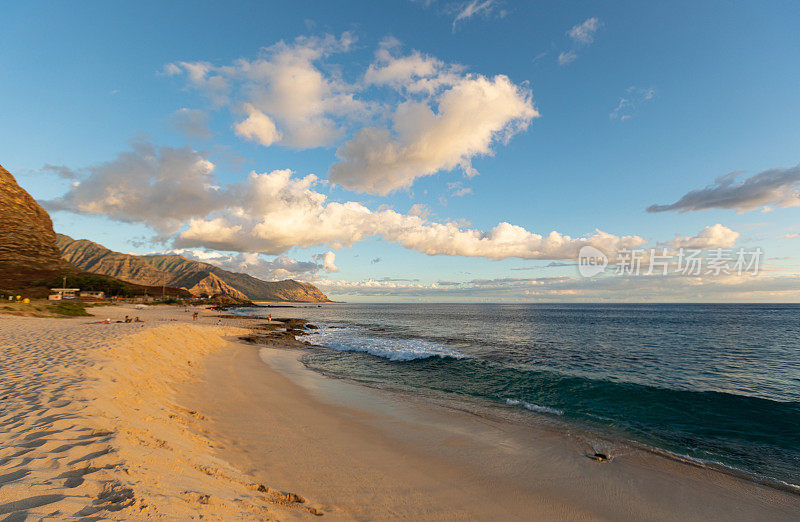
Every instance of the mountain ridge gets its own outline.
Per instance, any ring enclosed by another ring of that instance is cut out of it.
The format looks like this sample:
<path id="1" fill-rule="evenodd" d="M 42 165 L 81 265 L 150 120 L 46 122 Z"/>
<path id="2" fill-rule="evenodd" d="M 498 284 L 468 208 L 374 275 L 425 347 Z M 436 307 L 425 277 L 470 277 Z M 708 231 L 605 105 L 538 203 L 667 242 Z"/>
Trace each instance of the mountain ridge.
<path id="1" fill-rule="evenodd" d="M 185 258 L 176 254 L 137 255 L 120 253 L 88 240 L 76 240 L 62 234 L 57 234 L 57 243 L 63 258 L 78 267 L 89 272 L 111 276 L 124 281 L 153 285 L 167 285 L 186 289 L 195 295 L 207 294 L 212 295 L 222 294 L 245 300 L 308 302 L 329 302 L 330 300 L 312 284 L 289 279 L 275 282 L 263 281 L 247 274 L 228 271 L 210 264 Z"/>
<path id="2" fill-rule="evenodd" d="M 110 295 L 124 295 L 131 296 L 153 294 L 156 288 L 121 281 L 112 277 L 85 272 L 63 259 L 56 243 L 57 239 L 50 216 L 32 196 L 20 186 L 9 171 L 0 166 L 0 293 L 6 292 L 31 298 L 43 298 L 48 296 L 51 287 L 60 286 L 69 280 L 69 286 L 77 286 L 84 289 L 105 291 Z M 160 287 L 160 291 L 171 296 L 186 297 L 192 295 L 187 291 L 169 287 Z"/>

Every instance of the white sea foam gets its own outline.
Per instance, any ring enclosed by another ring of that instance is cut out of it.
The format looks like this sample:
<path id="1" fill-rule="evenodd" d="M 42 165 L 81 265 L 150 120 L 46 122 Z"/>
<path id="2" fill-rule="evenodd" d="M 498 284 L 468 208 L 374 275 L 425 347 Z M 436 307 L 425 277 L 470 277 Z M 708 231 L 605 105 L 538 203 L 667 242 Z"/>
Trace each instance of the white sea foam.
<path id="1" fill-rule="evenodd" d="M 339 351 L 351 351 L 362 352 L 394 361 L 407 361 L 432 357 L 449 357 L 457 359 L 467 358 L 468 356 L 436 342 L 420 339 L 404 339 L 369 335 L 359 330 L 348 328 L 328 328 L 322 327 L 315 333 L 297 338 L 306 341 Z"/>
<path id="2" fill-rule="evenodd" d="M 529 410 L 542 413 L 546 413 L 558 415 L 563 415 L 563 411 L 558 409 L 538 405 L 524 401 L 520 400 L 512 399 L 506 399 L 506 403 L 511 406 L 521 406 Z"/>

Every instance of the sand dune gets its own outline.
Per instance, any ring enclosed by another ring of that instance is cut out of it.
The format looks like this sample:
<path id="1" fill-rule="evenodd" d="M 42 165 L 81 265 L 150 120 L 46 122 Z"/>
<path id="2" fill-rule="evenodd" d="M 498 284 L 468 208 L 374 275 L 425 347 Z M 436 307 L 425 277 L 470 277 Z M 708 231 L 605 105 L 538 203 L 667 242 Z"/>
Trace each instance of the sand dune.
<path id="1" fill-rule="evenodd" d="M 215 444 L 205 433 L 205 417 L 199 412 L 189 410 L 174 401 L 176 386 L 198 375 L 204 357 L 228 344 L 225 337 L 243 332 L 240 328 L 212 326 L 210 318 L 189 324 L 189 315 L 172 308 L 155 308 L 134 312 L 148 321 L 142 324 L 87 325 L 87 319 L 43 319 L 0 316 L 0 366 L 0 520 L 40 519 L 153 518 L 184 519 L 195 518 L 234 519 L 294 518 L 315 511 L 302 497 L 258 484 L 213 455 Z M 115 307 L 97 310 L 101 317 L 120 318 L 133 310 Z"/>

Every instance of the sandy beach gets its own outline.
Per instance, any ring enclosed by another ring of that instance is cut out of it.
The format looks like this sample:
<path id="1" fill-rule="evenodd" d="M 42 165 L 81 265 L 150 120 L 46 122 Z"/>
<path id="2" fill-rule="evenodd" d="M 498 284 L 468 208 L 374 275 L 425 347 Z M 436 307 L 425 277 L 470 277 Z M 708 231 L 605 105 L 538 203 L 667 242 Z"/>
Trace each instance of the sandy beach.
<path id="1" fill-rule="evenodd" d="M 170 2 L 25 0 L 2 2 L 0 41 L 0 297 L 0 521 L 537 521 L 800 522 L 800 1 L 596 2 L 477 0 Z"/>
<path id="2" fill-rule="evenodd" d="M 309 519 L 320 515 L 332 520 L 443 519 L 791 520 L 800 512 L 800 497 L 711 470 L 693 467 L 632 448 L 603 446 L 612 443 L 496 415 L 480 407 L 366 387 L 322 376 L 301 365 L 302 350 L 259 347 L 235 341 L 251 323 L 245 319 L 225 319 L 218 327 L 216 313 L 203 310 L 197 323 L 181 308 L 162 306 L 140 310 L 119 306 L 94 309 L 95 318 L 56 319 L 0 316 L 0 400 L 0 520 L 78 519 Z M 85 323 L 137 314 L 145 323 L 97 325 Z M 596 462 L 584 457 L 589 447 L 613 453 L 611 462 Z"/>
<path id="3" fill-rule="evenodd" d="M 276 491 L 255 483 L 216 455 L 218 445 L 207 428 L 208 420 L 202 412 L 190 410 L 176 401 L 180 387 L 200 377 L 205 358 L 211 353 L 231 347 L 231 339 L 248 330 L 238 328 L 235 320 L 226 320 L 226 326 L 218 326 L 205 310 L 196 322 L 181 308 L 161 306 L 138 310 L 129 305 L 92 309 L 96 317 L 64 318 L 37 318 L 0 315 L 0 338 L 2 377 L 0 384 L 0 520 L 69 519 L 73 520 L 120 519 L 245 519 L 294 518 L 311 507 L 294 501 L 289 492 Z M 127 315 L 140 317 L 144 323 L 86 324 L 107 319 L 119 321 Z"/>

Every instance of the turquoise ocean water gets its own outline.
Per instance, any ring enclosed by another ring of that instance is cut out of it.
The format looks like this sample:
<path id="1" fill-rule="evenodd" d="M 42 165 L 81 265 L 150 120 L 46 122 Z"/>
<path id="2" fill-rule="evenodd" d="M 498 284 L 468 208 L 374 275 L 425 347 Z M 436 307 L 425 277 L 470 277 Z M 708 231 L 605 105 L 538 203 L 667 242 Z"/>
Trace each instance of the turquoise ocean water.
<path id="1" fill-rule="evenodd" d="M 325 304 L 298 308 L 240 309 L 241 313 L 307 318 L 321 328 L 305 339 L 327 348 L 310 352 L 302 358 L 306 365 L 325 374 L 392 388 L 446 394 L 449 398 L 479 400 L 499 408 L 518 408 L 527 415 L 548 417 L 711 466 L 718 467 L 800 492 L 800 367 L 800 305 L 657 305 Z"/>

